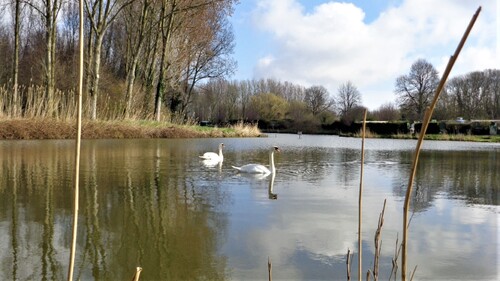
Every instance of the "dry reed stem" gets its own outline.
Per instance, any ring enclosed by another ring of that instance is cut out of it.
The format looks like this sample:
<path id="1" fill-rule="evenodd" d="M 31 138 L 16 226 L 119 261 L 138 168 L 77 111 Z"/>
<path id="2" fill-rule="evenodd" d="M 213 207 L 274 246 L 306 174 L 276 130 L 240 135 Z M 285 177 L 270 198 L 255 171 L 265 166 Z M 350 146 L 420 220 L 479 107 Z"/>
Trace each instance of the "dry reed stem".
<path id="1" fill-rule="evenodd" d="M 346 260 L 346 268 L 347 280 L 350 281 L 351 279 L 351 266 L 352 256 L 353 254 L 351 253 L 349 248 L 348 248 Z"/>
<path id="2" fill-rule="evenodd" d="M 74 211 L 73 224 L 72 241 L 70 253 L 70 260 L 67 281 L 73 281 L 73 276 L 76 248 L 78 219 L 79 199 L 79 175 L 80 159 L 81 143 L 82 121 L 82 103 L 83 81 L 83 1 L 79 0 L 79 5 L 79 86 L 78 93 L 77 116 L 77 133 L 75 151 L 75 160 L 74 189 Z"/>
<path id="3" fill-rule="evenodd" d="M 358 203 L 358 256 L 358 280 L 361 281 L 362 279 L 362 203 L 363 183 L 364 161 L 365 136 L 366 130 L 366 123 L 367 111 L 365 108 L 364 114 L 362 130 L 362 138 L 361 157 L 360 180 L 359 194 Z"/>
<path id="4" fill-rule="evenodd" d="M 271 281 L 272 281 L 272 264 L 269 257 L 268 258 L 268 280 Z"/>
<path id="5" fill-rule="evenodd" d="M 411 281 L 413 280 L 414 276 L 415 273 L 417 269 L 417 265 L 416 265 L 411 275 L 410 280 Z"/>
<path id="6" fill-rule="evenodd" d="M 419 136 L 413 160 L 412 171 L 409 180 L 405 198 L 403 214 L 403 228 L 402 251 L 402 264 L 401 273 L 402 281 L 406 281 L 407 255 L 408 225 L 408 213 L 409 207 L 413 184 L 417 169 L 419 156 L 421 149 L 425 133 L 426 133 L 430 120 L 440 94 L 455 62 L 471 30 L 481 10 L 480 6 L 473 16 L 457 48 L 453 56 L 451 56 L 449 61 L 438 86 L 435 93 L 431 106 L 427 108 L 422 125 L 421 132 Z"/>
<path id="7" fill-rule="evenodd" d="M 142 271 L 142 267 L 136 267 L 136 272 L 134 273 L 134 277 L 133 275 L 132 281 L 139 281 L 140 275 Z"/>
<path id="8" fill-rule="evenodd" d="M 399 239 L 397 235 L 395 246 L 396 246 L 395 249 L 394 257 L 392 259 L 392 268 L 391 273 L 388 280 L 390 281 L 392 278 L 392 276 L 394 276 L 396 280 L 397 276 L 398 266 L 398 258 L 400 254 L 402 246 L 402 244 L 399 244 Z"/>
<path id="9" fill-rule="evenodd" d="M 372 272 L 374 279 L 374 281 L 378 281 L 379 267 L 379 262 L 382 244 L 381 237 L 381 233 L 384 220 L 384 216 L 386 204 L 386 199 L 384 199 L 383 209 L 382 210 L 379 216 L 379 219 L 377 228 L 374 239 L 375 247 L 374 261 L 373 272 Z"/>

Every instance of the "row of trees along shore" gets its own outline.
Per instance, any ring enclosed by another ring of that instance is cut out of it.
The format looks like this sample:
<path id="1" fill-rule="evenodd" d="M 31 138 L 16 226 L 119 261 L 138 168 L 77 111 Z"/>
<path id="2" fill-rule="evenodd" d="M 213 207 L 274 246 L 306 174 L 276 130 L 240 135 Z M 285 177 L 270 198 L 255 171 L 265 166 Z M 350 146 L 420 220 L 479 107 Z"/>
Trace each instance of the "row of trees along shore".
<path id="1" fill-rule="evenodd" d="M 236 64 L 231 56 L 234 46 L 232 28 L 228 20 L 232 13 L 237 0 L 84 0 L 85 9 L 85 96 L 85 117 L 92 119 L 133 118 L 163 119 L 162 113 L 176 112 L 186 116 L 199 82 L 210 78 L 225 77 L 234 72 Z M 67 105 L 72 105 L 77 82 L 78 18 L 78 2 L 58 0 L 30 1 L 14 0 L 0 0 L 0 26 L 0 77 L 2 114 L 10 116 L 38 116 L 64 118 L 75 114 Z"/>
<path id="2" fill-rule="evenodd" d="M 233 58 L 234 38 L 229 20 L 237 0 L 111 0 L 85 0 L 85 73 L 84 116 L 89 119 L 144 119 L 179 122 L 188 120 L 209 121 L 216 124 L 224 124 L 241 120 L 252 122 L 259 120 L 270 126 L 277 122 L 286 123 L 289 129 L 314 131 L 337 120 L 347 125 L 361 118 L 365 109 L 362 103 L 362 94 L 350 80 L 342 83 L 334 94 L 321 85 L 306 87 L 289 82 L 270 79 L 235 81 L 228 80 L 237 67 Z M 77 85 L 78 7 L 75 1 L 50 0 L 42 1 L 0 0 L 0 25 L 0 75 L 0 117 L 45 117 L 66 119 L 75 117 L 75 92 Z M 488 69 L 455 77 L 449 80 L 433 117 L 439 120 L 452 120 L 456 118 L 500 120 L 500 70 Z M 369 112 L 368 120 L 389 121 L 400 120 L 419 121 L 430 102 L 439 81 L 439 74 L 432 64 L 423 59 L 417 59 L 408 72 L 395 80 L 395 100 Z"/>

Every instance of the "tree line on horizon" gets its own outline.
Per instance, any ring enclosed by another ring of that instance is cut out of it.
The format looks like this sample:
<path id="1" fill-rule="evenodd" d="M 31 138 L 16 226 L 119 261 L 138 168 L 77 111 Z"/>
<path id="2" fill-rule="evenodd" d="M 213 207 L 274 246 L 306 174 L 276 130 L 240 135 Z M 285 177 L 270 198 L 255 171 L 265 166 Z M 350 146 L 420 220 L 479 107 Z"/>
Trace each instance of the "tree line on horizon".
<path id="1" fill-rule="evenodd" d="M 272 79 L 233 81 L 222 79 L 212 79 L 201 88 L 195 99 L 192 115 L 200 120 L 206 120 L 216 123 L 223 123 L 233 120 L 263 120 L 269 122 L 288 120 L 298 129 L 315 127 L 319 129 L 323 125 L 329 125 L 336 120 L 348 125 L 355 121 L 361 121 L 366 108 L 362 103 L 362 94 L 350 80 L 341 84 L 332 96 L 325 87 L 316 85 L 307 88 L 287 81 L 283 82 Z M 466 120 L 478 119 L 500 120 L 500 70 L 489 69 L 482 71 L 475 71 L 452 78 L 448 81 L 435 110 L 433 119 L 442 120 L 456 120 L 459 116 Z M 400 75 L 395 82 L 395 101 L 384 104 L 374 110 L 368 111 L 367 119 L 375 121 L 392 121 L 417 122 L 421 121 L 425 110 L 432 100 L 440 78 L 434 67 L 427 61 L 420 59 L 413 63 L 408 74 Z"/>
<path id="2" fill-rule="evenodd" d="M 324 125 L 339 120 L 346 124 L 360 119 L 365 109 L 362 103 L 362 94 L 350 80 L 342 83 L 335 93 L 329 93 L 325 86 L 315 85 L 308 87 L 274 79 L 229 80 L 237 67 L 232 55 L 234 48 L 234 37 L 229 19 L 238 0 L 111 0 L 85 0 L 85 34 L 84 117 L 90 119 L 108 119 L 195 120 L 222 124 L 236 120 L 252 121 L 259 120 L 270 121 L 289 120 L 299 127 Z M 34 1 L 0 0 L 0 17 L 9 19 L 0 23 L 0 64 L 6 67 L 0 68 L 0 96 L 1 116 L 13 117 L 40 116 L 61 118 L 75 113 L 68 109 L 73 105 L 77 84 L 78 12 L 76 3 L 59 0 Z M 466 119 L 500 119 L 500 70 L 490 69 L 482 71 L 475 71 L 449 79 L 434 114 L 435 119 L 446 120 L 462 117 Z M 395 82 L 395 100 L 369 112 L 369 120 L 391 121 L 400 120 L 419 121 L 431 100 L 439 81 L 439 75 L 434 66 L 424 59 L 418 59 L 412 65 L 408 73 L 398 77 Z"/>

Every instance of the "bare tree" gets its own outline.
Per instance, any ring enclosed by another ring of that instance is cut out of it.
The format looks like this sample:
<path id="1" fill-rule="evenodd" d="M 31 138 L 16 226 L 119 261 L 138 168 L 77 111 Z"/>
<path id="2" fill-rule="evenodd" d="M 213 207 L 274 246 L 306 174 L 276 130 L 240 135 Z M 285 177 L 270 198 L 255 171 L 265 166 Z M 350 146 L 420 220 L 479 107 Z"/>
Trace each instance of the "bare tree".
<path id="1" fill-rule="evenodd" d="M 334 100 L 330 97 L 328 92 L 325 87 L 321 86 L 313 86 L 306 89 L 305 94 L 304 101 L 314 116 L 316 116 L 332 107 L 334 104 Z"/>
<path id="2" fill-rule="evenodd" d="M 207 79 L 222 78 L 234 72 L 236 65 L 235 61 L 230 57 L 234 48 L 234 37 L 231 29 L 232 27 L 225 16 L 232 11 L 232 0 L 226 0 L 224 1 L 209 1 L 201 4 L 194 9 L 187 9 L 185 15 L 189 20 L 184 20 L 185 25 L 179 34 L 183 40 L 178 42 L 180 42 L 178 52 L 184 60 L 179 61 L 180 71 L 181 76 L 178 80 L 182 82 L 177 91 L 172 91 L 169 97 L 170 111 L 186 116 L 188 107 L 192 100 L 192 96 L 196 85 L 201 81 Z"/>
<path id="3" fill-rule="evenodd" d="M 104 36 L 111 24 L 124 8 L 134 2 L 134 0 L 128 0 L 124 1 L 116 0 L 111 0 L 107 1 L 103 0 L 84 0 L 87 16 L 90 22 L 90 33 L 88 41 L 87 70 L 87 90 L 90 96 L 90 118 L 94 121 L 97 117 L 97 102 L 101 65 L 101 54 Z"/>
<path id="4" fill-rule="evenodd" d="M 387 103 L 382 105 L 377 109 L 371 112 L 370 114 L 375 120 L 382 121 L 392 121 L 399 120 L 401 116 L 399 111 L 397 107 L 396 107 L 394 103 Z"/>
<path id="5" fill-rule="evenodd" d="M 126 69 L 127 75 L 126 79 L 127 85 L 125 96 L 124 118 L 129 118 L 131 108 L 133 91 L 136 75 L 137 68 L 148 30 L 152 28 L 150 13 L 152 13 L 152 0 L 141 0 L 129 6 L 125 11 L 125 23 L 127 31 L 127 48 L 128 46 Z"/>
<path id="6" fill-rule="evenodd" d="M 484 91 L 487 96 L 485 102 L 485 110 L 488 118 L 493 119 L 500 119 L 500 70 L 489 69 L 484 71 L 485 77 L 485 82 Z"/>
<path id="7" fill-rule="evenodd" d="M 464 117 L 465 119 L 482 118 L 487 117 L 486 104 L 490 102 L 490 96 L 488 92 L 487 82 L 487 78 L 483 72 L 479 72 L 475 71 L 463 76 L 456 77 L 450 80 L 447 86 L 447 90 L 454 98 L 458 115 Z"/>
<path id="8" fill-rule="evenodd" d="M 155 100 L 154 113 L 156 122 L 161 120 L 161 106 L 163 98 L 163 94 L 165 90 L 165 74 L 170 64 L 168 61 L 168 53 L 170 41 L 171 36 L 173 27 L 174 19 L 174 13 L 177 8 L 177 4 L 176 0 L 163 0 L 161 6 L 160 19 L 160 23 L 159 27 L 161 34 L 161 41 L 162 45 L 160 62 L 158 78 L 156 89 Z"/>
<path id="9" fill-rule="evenodd" d="M 45 54 L 44 72 L 45 94 L 46 107 L 50 105 L 54 95 L 55 87 L 55 70 L 57 27 L 57 19 L 61 6 L 62 0 L 46 0 L 41 2 L 33 1 L 24 2 L 28 5 L 35 11 L 41 15 L 44 26 Z M 51 108 L 46 108 L 47 112 L 51 113 L 55 109 Z"/>
<path id="10" fill-rule="evenodd" d="M 430 105 L 431 100 L 439 82 L 438 72 L 430 63 L 423 59 L 419 59 L 411 66 L 409 74 L 398 77 L 396 81 L 395 90 L 397 97 L 397 101 L 400 108 L 403 113 L 407 114 L 407 118 L 422 120 L 426 107 Z"/>
<path id="11" fill-rule="evenodd" d="M 347 81 L 339 87 L 336 100 L 336 106 L 339 114 L 341 118 L 345 118 L 349 113 L 353 109 L 361 105 L 361 95 L 359 91 L 355 85 L 351 81 Z"/>

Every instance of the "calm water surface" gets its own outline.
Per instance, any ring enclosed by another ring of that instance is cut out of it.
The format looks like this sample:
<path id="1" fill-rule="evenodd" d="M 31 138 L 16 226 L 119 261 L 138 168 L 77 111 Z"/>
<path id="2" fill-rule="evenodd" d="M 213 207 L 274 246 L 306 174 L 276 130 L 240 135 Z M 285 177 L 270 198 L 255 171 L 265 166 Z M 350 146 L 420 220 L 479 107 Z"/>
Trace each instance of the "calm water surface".
<path id="1" fill-rule="evenodd" d="M 85 140 L 82 145 L 80 211 L 75 275 L 82 280 L 131 280 L 137 266 L 144 267 L 140 280 L 267 280 L 267 261 L 269 256 L 273 266 L 273 280 L 346 280 L 345 257 L 348 249 L 357 251 L 357 208 L 360 168 L 360 140 L 333 136 L 271 135 L 267 138 L 234 139 L 130 140 Z M 414 280 L 499 280 L 499 233 L 500 145 L 459 142 L 427 142 L 419 162 L 409 235 L 409 269 L 418 266 Z M 66 278 L 71 237 L 74 159 L 74 141 L 0 141 L 0 176 L 0 280 L 62 280 Z M 387 199 L 383 229 L 380 274 L 381 281 L 389 279 L 397 240 L 402 234 L 402 209 L 415 141 L 369 139 L 366 143 L 363 208 L 363 273 L 373 267 L 374 235 L 383 202 Z M 268 164 L 268 149 L 273 145 L 279 145 L 282 152 L 276 155 L 277 173 L 275 177 L 246 176 L 237 173 L 230 167 L 250 163 Z M 219 142 L 225 142 L 223 166 L 204 164 L 197 156 L 207 151 L 215 151 Z M 352 266 L 353 278 L 357 278 L 357 256 Z"/>

